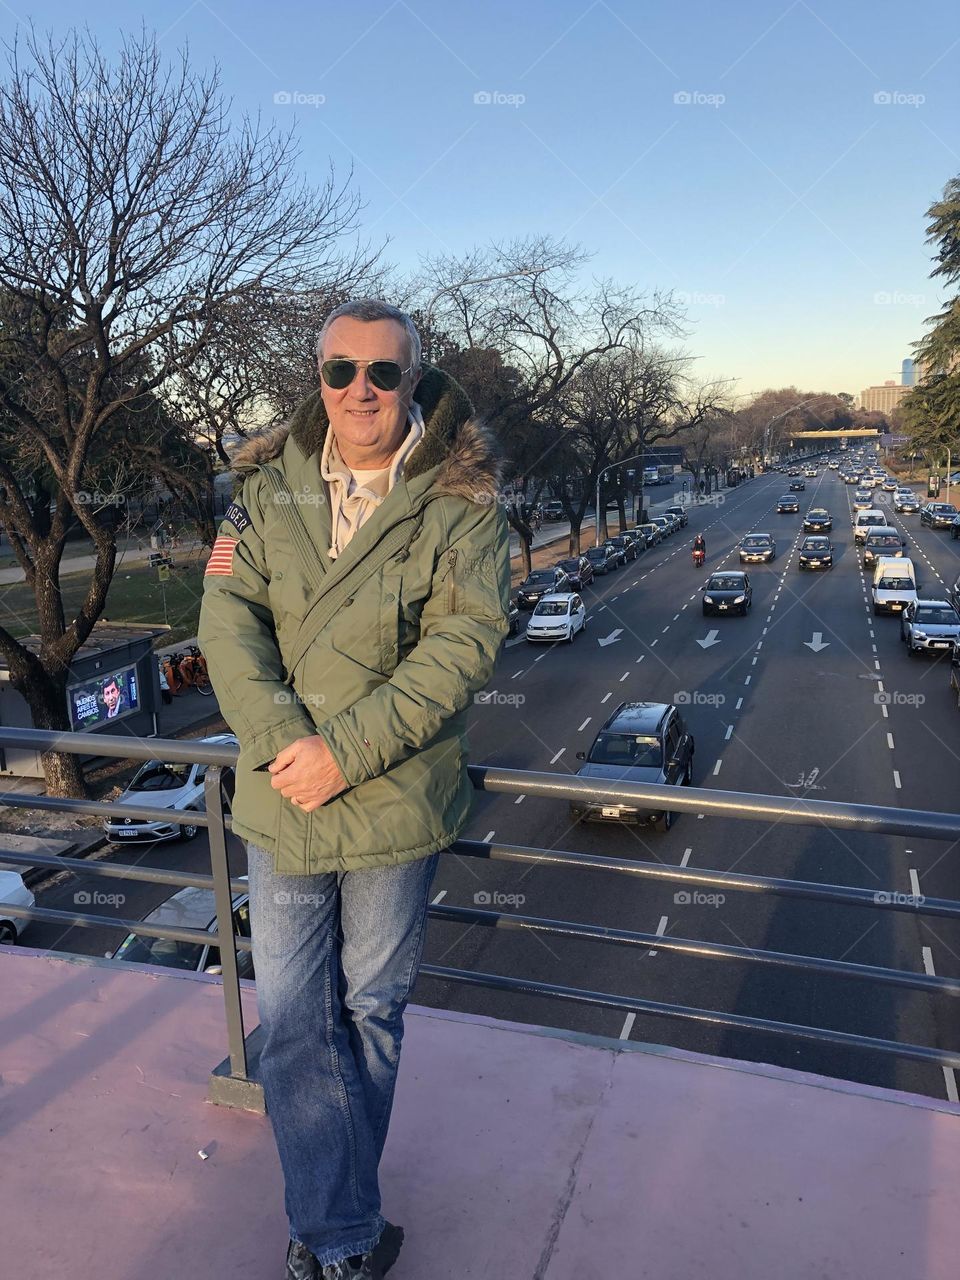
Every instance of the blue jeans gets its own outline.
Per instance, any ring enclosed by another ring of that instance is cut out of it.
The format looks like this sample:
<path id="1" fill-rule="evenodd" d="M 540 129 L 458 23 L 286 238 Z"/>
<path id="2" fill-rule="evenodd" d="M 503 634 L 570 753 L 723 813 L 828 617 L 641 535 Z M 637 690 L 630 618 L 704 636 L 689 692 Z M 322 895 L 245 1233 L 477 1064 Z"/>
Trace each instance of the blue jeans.
<path id="1" fill-rule="evenodd" d="M 271 853 L 247 842 L 252 936 L 258 1006 L 264 1037 L 259 1070 L 285 1181 L 285 1205 L 292 1237 L 306 1245 L 323 1266 L 373 1248 L 382 1230 L 378 1169 L 391 1114 L 403 1030 L 402 1015 L 416 980 L 424 943 L 430 888 L 440 854 L 397 866 L 320 875 L 276 875 Z"/>

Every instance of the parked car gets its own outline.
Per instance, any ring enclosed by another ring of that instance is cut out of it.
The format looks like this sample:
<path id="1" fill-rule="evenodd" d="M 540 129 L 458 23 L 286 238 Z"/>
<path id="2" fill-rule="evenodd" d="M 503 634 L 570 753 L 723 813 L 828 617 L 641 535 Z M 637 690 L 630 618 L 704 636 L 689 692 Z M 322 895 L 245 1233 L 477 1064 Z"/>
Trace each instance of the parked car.
<path id="1" fill-rule="evenodd" d="M 12 870 L 2 870 L 0 874 L 0 943 L 14 944 L 29 922 L 27 919 L 7 914 L 4 909 L 6 904 L 31 909 L 35 907 L 35 897 L 32 891 L 25 886 L 21 874 Z"/>
<path id="2" fill-rule="evenodd" d="M 674 531 L 674 524 L 664 516 L 660 515 L 652 517 L 651 522 L 661 531 L 661 541 Z"/>
<path id="3" fill-rule="evenodd" d="M 832 517 L 826 509 L 817 507 L 809 509 L 803 521 L 803 531 L 813 533 L 826 533 L 832 531 Z"/>
<path id="4" fill-rule="evenodd" d="M 120 961 L 150 964 L 185 971 L 218 974 L 222 972 L 220 949 L 216 944 L 179 941 L 129 933 L 110 958 Z M 143 923 L 147 925 L 204 930 L 209 933 L 217 933 L 216 904 L 213 890 L 186 886 L 144 917 Z M 232 896 L 234 934 L 247 938 L 251 937 L 249 896 L 245 892 Z M 255 978 L 252 952 L 237 949 L 238 974 L 243 978 Z"/>
<path id="5" fill-rule="evenodd" d="M 660 526 L 651 522 L 636 525 L 637 532 L 642 533 L 646 540 L 647 547 L 658 545 L 662 540 L 663 536 L 663 532 Z"/>
<path id="6" fill-rule="evenodd" d="M 617 567 L 617 557 L 613 549 L 604 544 L 599 547 L 591 547 L 586 550 L 585 555 L 594 571 L 594 575 L 605 575 Z"/>
<path id="7" fill-rule="evenodd" d="M 929 502 L 921 507 L 920 516 L 921 523 L 933 528 L 951 528 L 955 519 L 959 513 L 957 509 L 952 503 Z"/>
<path id="8" fill-rule="evenodd" d="M 510 599 L 508 610 L 509 636 L 515 636 L 519 633 L 520 619 L 520 611 L 516 603 L 515 599 Z"/>
<path id="9" fill-rule="evenodd" d="M 781 496 L 778 501 L 777 508 L 778 513 L 799 513 L 799 499 L 788 494 Z"/>
<path id="10" fill-rule="evenodd" d="M 542 510 L 542 515 L 544 520 L 553 521 L 560 521 L 566 518 L 562 503 L 558 500 L 550 500 L 545 503 Z"/>
<path id="11" fill-rule="evenodd" d="M 619 536 L 633 543 L 636 549 L 637 556 L 646 550 L 646 540 L 643 534 L 636 529 L 630 530 L 625 529 L 620 532 Z"/>
<path id="12" fill-rule="evenodd" d="M 679 519 L 681 527 L 686 527 L 688 523 L 688 514 L 686 508 L 682 505 L 678 504 L 669 506 L 665 508 L 665 513 L 669 515 L 674 515 Z"/>
<path id="13" fill-rule="evenodd" d="M 544 595 L 565 591 L 567 587 L 567 577 L 562 569 L 554 568 L 534 569 L 519 587 L 517 594 L 517 604 L 522 609 L 532 610 Z"/>
<path id="14" fill-rule="evenodd" d="M 916 656 L 921 650 L 942 651 L 953 650 L 960 639 L 960 615 L 948 600 L 919 598 L 905 607 L 901 615 L 901 640 L 906 643 L 910 656 Z"/>
<path id="15" fill-rule="evenodd" d="M 888 527 L 878 526 L 871 528 L 863 543 L 863 551 L 862 564 L 864 568 L 872 568 L 881 556 L 894 558 L 906 555 L 904 541 L 898 529 Z"/>
<path id="16" fill-rule="evenodd" d="M 741 540 L 739 547 L 739 563 L 761 563 L 774 561 L 776 554 L 776 545 L 772 535 L 768 533 L 759 532 L 745 535 Z"/>
<path id="17" fill-rule="evenodd" d="M 586 627 L 586 613 L 582 597 L 574 591 L 543 596 L 529 618 L 525 635 L 528 642 L 557 642 L 562 640 L 572 644 L 576 634 Z"/>
<path id="18" fill-rule="evenodd" d="M 577 753 L 577 758 L 584 761 L 576 776 L 607 782 L 635 781 L 642 783 L 685 785 L 691 782 L 695 743 L 677 707 L 671 704 L 647 702 L 621 703 L 599 731 L 589 751 Z M 569 805 L 572 820 L 609 821 L 621 823 L 654 822 L 661 831 L 669 830 L 675 816 L 670 811 L 653 811 L 637 804 L 604 803 L 602 798 L 577 800 Z"/>
<path id="19" fill-rule="evenodd" d="M 908 514 L 915 514 L 919 512 L 921 504 L 919 498 L 910 491 L 900 490 L 895 492 L 893 501 L 894 511 L 898 513 Z"/>
<path id="20" fill-rule="evenodd" d="M 609 549 L 614 555 L 616 567 L 625 566 L 627 559 L 627 553 L 625 545 L 616 541 L 615 539 L 608 538 L 603 545 Z"/>
<path id="21" fill-rule="evenodd" d="M 150 760 L 143 764 L 116 802 L 121 812 L 104 819 L 102 827 L 106 839 L 111 843 L 126 844 L 195 838 L 200 828 L 198 824 L 187 823 L 181 826 L 160 815 L 154 820 L 121 817 L 123 806 L 145 807 L 168 813 L 204 812 L 204 780 L 208 766 L 204 764 Z M 232 732 L 203 738 L 198 741 L 206 745 L 240 745 L 237 738 Z M 224 787 L 229 799 L 234 781 L 233 769 L 224 771 Z"/>
<path id="22" fill-rule="evenodd" d="M 566 574 L 569 589 L 573 591 L 582 591 L 585 585 L 592 583 L 594 578 L 594 570 L 587 556 L 581 555 L 576 557 L 568 558 L 558 561 L 557 566 Z"/>
<path id="23" fill-rule="evenodd" d="M 800 546 L 798 560 L 798 566 L 799 570 L 828 569 L 833 568 L 833 550 L 830 538 L 819 534 L 805 537 Z"/>
<path id="24" fill-rule="evenodd" d="M 607 540 L 610 544 L 623 550 L 624 554 L 624 564 L 628 561 L 635 561 L 638 555 L 638 551 L 635 541 L 624 534 L 619 534 L 612 537 Z"/>
<path id="25" fill-rule="evenodd" d="M 742 571 L 731 570 L 713 573 L 708 579 L 703 589 L 702 598 L 702 611 L 704 615 L 740 612 L 744 616 L 752 606 L 752 589 L 748 575 Z"/>

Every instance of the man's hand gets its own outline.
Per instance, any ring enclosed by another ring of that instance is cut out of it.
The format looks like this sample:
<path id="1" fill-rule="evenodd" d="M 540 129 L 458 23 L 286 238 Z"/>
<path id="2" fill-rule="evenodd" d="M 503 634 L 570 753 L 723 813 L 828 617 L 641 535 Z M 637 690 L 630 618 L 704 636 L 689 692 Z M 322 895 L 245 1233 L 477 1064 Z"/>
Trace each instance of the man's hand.
<path id="1" fill-rule="evenodd" d="M 347 788 L 347 783 L 332 756 L 323 738 L 318 735 L 312 735 L 300 739 L 282 749 L 267 768 L 272 775 L 271 786 L 305 812 L 311 812 Z"/>

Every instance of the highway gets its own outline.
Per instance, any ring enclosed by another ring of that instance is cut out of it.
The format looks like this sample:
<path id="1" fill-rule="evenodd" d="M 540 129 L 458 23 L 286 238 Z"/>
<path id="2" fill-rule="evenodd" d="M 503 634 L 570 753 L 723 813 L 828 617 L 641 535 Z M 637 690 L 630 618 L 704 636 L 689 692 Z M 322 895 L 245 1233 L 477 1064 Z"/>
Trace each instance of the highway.
<path id="1" fill-rule="evenodd" d="M 486 699 L 472 708 L 470 759 L 496 766 L 573 773 L 600 726 L 620 701 L 644 700 L 679 703 L 696 740 L 693 786 L 956 812 L 960 715 L 949 697 L 947 662 L 907 656 L 896 617 L 874 617 L 851 529 L 851 488 L 823 467 L 800 496 L 800 515 L 776 515 L 776 501 L 790 483 L 784 474 L 768 474 L 724 494 L 724 503 L 691 509 L 689 527 L 587 589 L 588 631 L 571 645 L 535 646 L 520 638 L 508 642 Z M 464 907 L 501 893 L 500 911 L 940 975 L 960 973 L 960 923 L 867 906 L 734 892 L 677 897 L 678 886 L 597 870 L 524 865 L 445 855 L 438 870 L 433 901 Z M 429 963 L 940 1047 L 960 1048 L 958 1002 L 944 995 L 881 987 L 877 983 L 585 940 L 434 921 L 423 958 Z M 683 814 L 665 835 L 644 827 L 572 824 L 563 802 L 483 793 L 466 838 L 933 897 L 960 898 L 957 848 L 941 842 Z M 421 977 L 415 997 L 420 1002 L 508 1019 L 782 1065 L 957 1100 L 953 1070 L 848 1048 L 572 1003 L 539 995 L 495 991 Z M 702 617 L 699 594 L 707 571 L 738 566 L 736 544 L 749 531 L 773 532 L 779 552 L 773 564 L 749 566 L 755 602 L 748 617 Z M 941 596 L 960 573 L 960 543 L 919 525 L 919 516 L 894 517 L 890 520 L 906 533 L 924 596 Z M 803 513 L 816 504 L 834 516 L 835 568 L 802 574 L 796 567 Z M 701 529 L 709 550 L 704 571 L 692 567 L 689 542 Z"/>

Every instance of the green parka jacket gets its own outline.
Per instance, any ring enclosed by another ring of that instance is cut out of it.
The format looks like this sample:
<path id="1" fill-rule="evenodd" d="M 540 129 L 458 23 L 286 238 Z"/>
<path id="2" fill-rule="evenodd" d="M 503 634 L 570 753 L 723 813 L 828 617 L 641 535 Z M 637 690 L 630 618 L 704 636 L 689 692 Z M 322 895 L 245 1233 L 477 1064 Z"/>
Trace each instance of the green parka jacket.
<path id="1" fill-rule="evenodd" d="M 319 464 L 328 421 L 319 390 L 300 403 L 288 423 L 251 437 L 230 458 L 243 482 L 218 531 L 205 576 L 198 637 L 223 716 L 241 743 L 232 813 L 234 833 L 272 852 L 279 874 L 305 874 L 353 870 L 406 862 L 442 849 L 458 836 L 469 816 L 473 794 L 467 771 L 466 708 L 489 679 L 508 626 L 510 570 L 508 525 L 497 496 L 500 464 L 491 434 L 473 418 L 465 392 L 443 372 L 426 366 L 415 393 L 427 431 L 393 488 L 336 559 L 329 559 L 330 514 Z M 314 732 L 322 735 L 348 784 L 348 790 L 307 814 L 273 788 L 267 767 L 283 747 Z"/>

